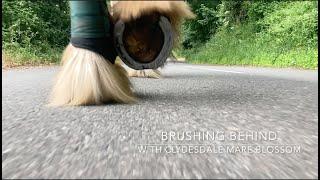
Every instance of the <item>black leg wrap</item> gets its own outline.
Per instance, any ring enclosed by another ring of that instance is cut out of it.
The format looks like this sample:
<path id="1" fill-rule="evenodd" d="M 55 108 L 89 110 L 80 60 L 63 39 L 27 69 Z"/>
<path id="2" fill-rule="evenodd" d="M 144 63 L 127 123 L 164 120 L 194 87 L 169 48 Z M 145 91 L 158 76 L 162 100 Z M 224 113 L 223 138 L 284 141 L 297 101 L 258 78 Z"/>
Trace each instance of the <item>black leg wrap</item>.
<path id="1" fill-rule="evenodd" d="M 104 58 L 114 64 L 115 59 L 117 55 L 116 51 L 114 47 L 114 41 L 111 32 L 113 32 L 113 28 L 109 15 L 107 7 L 105 0 L 69 0 L 70 5 L 71 25 L 71 37 L 70 41 L 73 46 L 80 48 L 86 49 L 97 53 L 103 56 Z"/>
<path id="2" fill-rule="evenodd" d="M 76 47 L 85 49 L 90 50 L 99 54 L 103 56 L 104 58 L 114 64 L 117 54 L 116 50 L 115 50 L 112 38 L 106 38 L 108 37 L 102 38 L 86 38 L 72 37 L 71 40 L 71 44 Z"/>

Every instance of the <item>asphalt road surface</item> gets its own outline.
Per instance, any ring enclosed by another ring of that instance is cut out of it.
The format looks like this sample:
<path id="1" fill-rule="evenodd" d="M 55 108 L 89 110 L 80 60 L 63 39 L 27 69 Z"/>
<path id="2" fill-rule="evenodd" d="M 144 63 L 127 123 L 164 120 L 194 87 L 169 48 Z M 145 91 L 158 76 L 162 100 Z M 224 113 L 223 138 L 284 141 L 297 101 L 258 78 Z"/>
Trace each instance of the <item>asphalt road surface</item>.
<path id="1" fill-rule="evenodd" d="M 191 65 L 179 63 L 170 63 L 162 70 L 164 78 L 160 79 L 151 79 L 131 78 L 140 102 L 131 105 L 113 104 L 97 106 L 52 108 L 46 106 L 48 96 L 57 67 L 52 67 L 6 70 L 2 70 L 2 178 L 9 178 L 303 178 L 318 178 L 318 76 L 316 71 L 282 69 L 229 67 Z"/>

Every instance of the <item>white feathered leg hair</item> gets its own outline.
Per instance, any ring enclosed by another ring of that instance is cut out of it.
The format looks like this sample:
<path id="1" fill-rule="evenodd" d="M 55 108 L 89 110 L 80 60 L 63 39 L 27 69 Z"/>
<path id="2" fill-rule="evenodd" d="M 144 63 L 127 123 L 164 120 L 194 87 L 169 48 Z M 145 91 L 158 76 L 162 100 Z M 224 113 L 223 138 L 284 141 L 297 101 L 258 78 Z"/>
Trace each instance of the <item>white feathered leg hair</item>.
<path id="1" fill-rule="evenodd" d="M 187 3 L 183 1 L 111 1 L 111 10 L 114 21 L 116 21 L 120 19 L 126 22 L 136 19 L 146 14 L 159 13 L 168 17 L 170 21 L 175 32 L 174 41 L 177 46 L 180 33 L 179 32 L 180 27 L 184 19 L 190 19 L 195 17 Z M 142 70 L 136 70 L 129 68 L 128 71 L 129 76 L 134 77 L 160 78 L 161 74 L 158 69 Z"/>
<path id="2" fill-rule="evenodd" d="M 58 75 L 51 94 L 49 105 L 53 106 L 74 105 L 91 105 L 100 104 L 108 102 L 116 102 L 127 103 L 134 102 L 135 98 L 132 92 L 130 82 L 123 67 L 116 64 L 112 64 L 102 56 L 89 50 L 75 47 L 69 44 L 65 50 L 62 59 L 62 68 Z"/>

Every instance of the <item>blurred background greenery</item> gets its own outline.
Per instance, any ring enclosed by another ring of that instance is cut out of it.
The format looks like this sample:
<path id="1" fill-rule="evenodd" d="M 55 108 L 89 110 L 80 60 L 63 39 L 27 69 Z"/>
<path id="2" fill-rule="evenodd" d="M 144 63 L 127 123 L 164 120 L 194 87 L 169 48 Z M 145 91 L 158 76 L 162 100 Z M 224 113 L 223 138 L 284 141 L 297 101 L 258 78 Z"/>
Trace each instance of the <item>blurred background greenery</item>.
<path id="1" fill-rule="evenodd" d="M 264 66 L 281 67 L 290 67 L 310 69 L 315 69 L 318 65 L 318 1 L 272 1 L 268 0 L 250 1 L 215 0 L 187 0 L 198 18 L 186 21 L 182 28 L 181 46 L 174 50 L 176 55 L 186 58 L 188 62 L 193 63 Z M 68 0 L 4 0 L 2 6 L 2 62 L 11 65 L 23 65 L 30 64 L 35 65 L 57 63 L 64 48 L 69 40 L 70 18 L 69 20 Z"/>
<path id="2" fill-rule="evenodd" d="M 8 65 L 33 65 L 57 63 L 65 46 L 67 45 L 69 40 L 70 27 L 69 9 L 67 0 L 39 0 L 35 1 L 31 0 L 4 0 L 2 3 L 2 63 Z"/>

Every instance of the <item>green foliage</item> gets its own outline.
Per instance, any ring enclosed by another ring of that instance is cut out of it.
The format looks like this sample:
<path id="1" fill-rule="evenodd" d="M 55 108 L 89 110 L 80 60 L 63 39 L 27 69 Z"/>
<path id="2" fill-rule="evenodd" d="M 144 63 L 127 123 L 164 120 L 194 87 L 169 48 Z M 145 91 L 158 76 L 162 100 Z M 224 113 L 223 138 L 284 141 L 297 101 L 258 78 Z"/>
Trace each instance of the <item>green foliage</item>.
<path id="1" fill-rule="evenodd" d="M 181 50 L 180 53 L 184 55 L 190 62 L 197 63 L 214 64 L 237 65 L 271 66 L 278 67 L 292 67 L 312 69 L 317 67 L 318 63 L 317 59 L 318 55 L 318 51 L 317 48 L 300 47 L 286 49 L 279 47 L 276 43 L 260 41 L 259 34 L 252 33 L 255 27 L 251 24 L 242 26 L 241 28 L 235 28 L 232 30 L 226 30 L 220 31 L 204 45 L 190 50 Z"/>
<path id="2" fill-rule="evenodd" d="M 40 0 L 36 1 L 28 0 L 23 1 L 19 0 L 4 0 L 2 7 L 2 33 L 3 51 L 5 51 L 7 55 L 14 59 L 21 58 L 23 56 L 36 60 L 36 59 L 45 60 L 52 62 L 57 61 L 58 53 L 60 53 L 64 46 L 68 43 L 69 33 L 69 8 L 67 0 Z"/>
<path id="3" fill-rule="evenodd" d="M 262 22 L 266 28 L 266 34 L 270 36 L 282 45 L 289 43 L 293 46 L 314 46 L 317 44 L 318 20 L 318 15 L 317 2 L 311 1 L 297 1 L 293 2 L 289 1 L 289 2 L 282 3 L 279 7 L 275 8 L 273 12 L 267 13 L 265 17 Z"/>
<path id="4" fill-rule="evenodd" d="M 188 21 L 184 24 L 183 29 L 183 43 L 182 43 L 184 48 L 191 48 L 196 46 L 200 43 L 207 42 L 205 41 L 209 40 L 211 35 L 215 34 L 216 31 L 218 27 L 218 18 L 216 15 L 216 8 L 219 2 L 219 1 L 196 0 L 195 0 L 190 0 L 189 2 L 191 7 L 196 15 L 196 19 Z"/>
<path id="5" fill-rule="evenodd" d="M 239 25 L 242 22 L 246 19 L 247 15 L 245 11 L 245 5 L 250 2 L 244 1 L 235 1 L 223 0 L 218 6 L 218 13 L 219 21 L 221 22 L 223 26 L 227 27 L 233 24 Z"/>
<path id="6" fill-rule="evenodd" d="M 225 0 L 220 3 L 212 15 L 219 19 L 215 22 L 218 25 L 209 40 L 198 43 L 191 49 L 183 48 L 180 53 L 186 56 L 190 62 L 201 63 L 250 65 L 288 67 L 317 68 L 318 62 L 317 60 L 318 56 L 317 44 L 318 38 L 317 34 L 318 32 L 318 14 L 317 16 L 318 9 L 317 2 L 313 1 L 270 1 L 266 0 L 254 1 L 229 1 Z"/>

